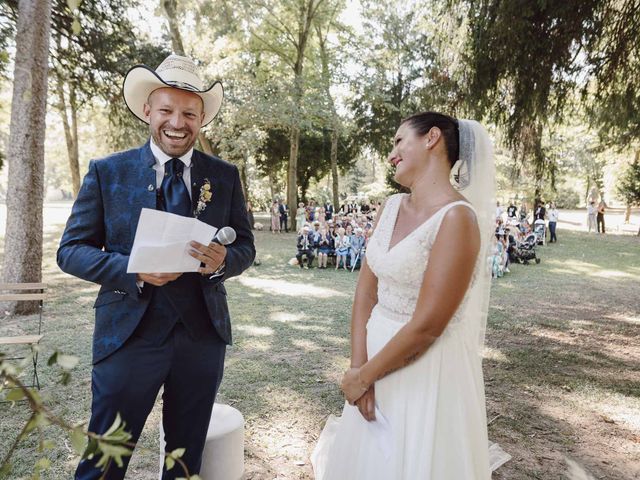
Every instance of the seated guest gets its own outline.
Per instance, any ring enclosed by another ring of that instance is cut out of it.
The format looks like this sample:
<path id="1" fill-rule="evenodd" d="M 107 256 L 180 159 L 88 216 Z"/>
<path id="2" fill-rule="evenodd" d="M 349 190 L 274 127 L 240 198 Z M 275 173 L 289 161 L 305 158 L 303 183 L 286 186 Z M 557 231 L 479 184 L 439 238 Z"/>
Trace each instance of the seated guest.
<path id="1" fill-rule="evenodd" d="M 357 227 L 354 234 L 350 236 L 350 263 L 351 267 L 354 267 L 356 263 L 356 259 L 362 260 L 364 252 L 365 239 L 362 228 Z"/>
<path id="2" fill-rule="evenodd" d="M 316 243 L 318 248 L 318 269 L 326 269 L 328 256 L 332 249 L 331 246 L 333 242 L 331 235 L 327 231 L 325 227 L 320 228 L 318 238 Z"/>
<path id="3" fill-rule="evenodd" d="M 311 268 L 314 257 L 313 251 L 314 249 L 314 240 L 312 235 L 308 226 L 304 226 L 300 234 L 297 239 L 297 248 L 298 252 L 296 256 L 299 264 L 300 268 L 304 267 L 303 257 L 306 257 L 307 263 L 307 268 Z"/>
<path id="4" fill-rule="evenodd" d="M 493 246 L 491 260 L 491 269 L 493 278 L 498 278 L 503 276 L 502 261 L 502 253 L 503 245 L 498 239 L 495 235 L 492 240 Z"/>
<path id="5" fill-rule="evenodd" d="M 511 230 L 508 227 L 505 231 L 506 245 L 506 250 L 508 262 L 512 262 L 515 257 L 515 252 L 517 244 L 516 236 L 512 234 Z M 508 268 L 508 263 L 506 264 L 507 268 Z"/>
<path id="6" fill-rule="evenodd" d="M 349 223 L 344 227 L 345 229 L 345 235 L 349 237 L 352 237 L 353 233 L 353 225 L 350 223 Z"/>
<path id="7" fill-rule="evenodd" d="M 314 248 L 318 249 L 318 245 L 320 234 L 320 222 L 316 220 L 316 221 L 313 222 L 313 230 L 310 231 L 310 235 L 311 235 L 314 241 Z"/>
<path id="8" fill-rule="evenodd" d="M 342 260 L 344 270 L 348 269 L 347 268 L 347 255 L 349 254 L 350 246 L 350 238 L 345 233 L 345 229 L 341 227 L 337 230 L 337 234 L 334 240 L 335 244 L 336 261 L 336 265 L 335 269 L 338 269 Z"/>
<path id="9" fill-rule="evenodd" d="M 509 256 L 509 245 L 508 234 L 506 233 L 500 237 L 497 241 L 502 245 L 501 252 L 501 266 L 503 273 L 510 273 L 509 266 L 510 261 Z"/>
<path id="10" fill-rule="evenodd" d="M 329 220 L 327 223 L 327 233 L 330 239 L 330 249 L 328 253 L 329 258 L 335 258 L 335 236 L 337 235 L 337 231 L 336 227 L 333 222 L 333 220 Z"/>

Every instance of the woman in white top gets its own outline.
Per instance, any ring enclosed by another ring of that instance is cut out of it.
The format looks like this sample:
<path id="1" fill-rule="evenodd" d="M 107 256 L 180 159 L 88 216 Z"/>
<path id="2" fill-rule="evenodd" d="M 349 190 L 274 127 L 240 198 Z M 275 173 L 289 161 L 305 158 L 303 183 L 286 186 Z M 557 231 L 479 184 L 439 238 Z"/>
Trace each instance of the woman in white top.
<path id="1" fill-rule="evenodd" d="M 596 229 L 596 214 L 597 210 L 594 201 L 590 201 L 588 207 L 587 206 L 588 220 L 588 232 L 590 233 L 593 228 L 594 234 L 597 230 Z"/>

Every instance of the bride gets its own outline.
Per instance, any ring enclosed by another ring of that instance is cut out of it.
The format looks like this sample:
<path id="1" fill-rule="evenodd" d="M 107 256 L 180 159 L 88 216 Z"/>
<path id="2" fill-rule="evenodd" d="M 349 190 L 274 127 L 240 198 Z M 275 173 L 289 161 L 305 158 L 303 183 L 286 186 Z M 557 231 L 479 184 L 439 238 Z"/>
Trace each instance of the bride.
<path id="1" fill-rule="evenodd" d="M 501 457 L 490 460 L 481 359 L 489 298 L 490 274 L 487 261 L 494 229 L 494 166 L 491 142 L 484 128 L 476 121 L 460 120 L 441 114 L 426 111 L 403 120 L 396 133 L 389 161 L 395 169 L 395 180 L 412 193 L 391 195 L 380 212 L 357 283 L 352 312 L 351 339 L 351 367 L 344 375 L 341 386 L 347 400 L 341 420 L 330 416 L 311 457 L 317 480 L 489 480 L 492 471 L 509 457 L 494 444 L 491 449 Z"/>

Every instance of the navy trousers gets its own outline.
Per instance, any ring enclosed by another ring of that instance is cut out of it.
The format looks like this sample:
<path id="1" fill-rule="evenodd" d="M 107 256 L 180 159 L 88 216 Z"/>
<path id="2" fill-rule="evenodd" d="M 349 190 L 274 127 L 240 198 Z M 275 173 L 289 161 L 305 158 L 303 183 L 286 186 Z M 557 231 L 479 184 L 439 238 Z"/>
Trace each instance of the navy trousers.
<path id="1" fill-rule="evenodd" d="M 212 327 L 195 339 L 181 323 L 176 323 L 168 335 L 161 339 L 152 339 L 135 332 L 121 348 L 108 357 L 94 365 L 92 375 L 92 414 L 89 426 L 90 431 L 100 433 L 107 432 L 119 412 L 126 425 L 126 430 L 133 435 L 132 441 L 137 442 L 146 420 L 153 407 L 160 388 L 164 385 L 163 400 L 163 423 L 167 452 L 179 448 L 186 448 L 183 458 L 191 475 L 199 473 L 206 435 L 216 394 L 222 378 L 226 346 Z M 128 456 L 122 469 L 111 463 L 105 475 L 95 466 L 98 458 L 81 461 L 74 476 L 78 480 L 88 480 L 104 478 L 108 480 L 124 479 L 129 459 Z M 186 476 L 177 463 L 170 471 L 163 471 L 163 480 L 168 480 Z"/>

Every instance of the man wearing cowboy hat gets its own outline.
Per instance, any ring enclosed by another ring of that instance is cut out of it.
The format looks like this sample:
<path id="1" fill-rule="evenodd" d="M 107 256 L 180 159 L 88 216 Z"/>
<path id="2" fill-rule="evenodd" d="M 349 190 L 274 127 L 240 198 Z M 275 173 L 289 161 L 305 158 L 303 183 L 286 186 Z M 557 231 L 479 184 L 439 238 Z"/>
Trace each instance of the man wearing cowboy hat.
<path id="1" fill-rule="evenodd" d="M 205 90 L 192 60 L 172 54 L 154 71 L 143 65 L 133 67 L 125 77 L 123 91 L 125 102 L 134 115 L 149 125 L 151 139 L 141 147 L 91 161 L 62 238 L 57 258 L 60 268 L 67 273 L 101 285 L 95 305 L 95 329 L 93 338 L 92 411 L 89 430 L 100 434 L 106 432 L 119 413 L 136 442 L 159 391 L 163 387 L 163 421 L 167 453 L 181 447 L 186 449 L 183 459 L 192 475 L 199 472 L 202 452 L 215 396 L 221 380 L 226 345 L 231 343 L 231 332 L 224 280 L 240 274 L 252 264 L 255 252 L 237 167 L 193 149 L 200 128 L 211 122 L 218 112 L 223 96 L 222 86 L 218 81 Z M 185 216 L 193 216 L 218 228 L 229 226 L 236 231 L 237 239 L 226 247 L 213 242 L 208 245 L 193 242 L 191 254 L 202 262 L 199 273 L 127 274 L 127 266 L 141 208 L 154 208 Z M 96 465 L 99 458 L 81 460 L 76 472 L 75 479 L 123 479 L 126 471 L 128 456 L 122 469 L 111 463 L 104 475 Z M 162 475 L 164 480 L 185 475 L 177 466 Z"/>

